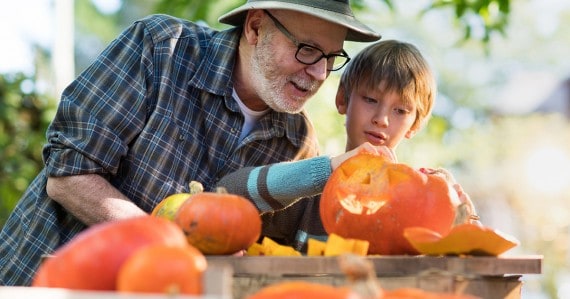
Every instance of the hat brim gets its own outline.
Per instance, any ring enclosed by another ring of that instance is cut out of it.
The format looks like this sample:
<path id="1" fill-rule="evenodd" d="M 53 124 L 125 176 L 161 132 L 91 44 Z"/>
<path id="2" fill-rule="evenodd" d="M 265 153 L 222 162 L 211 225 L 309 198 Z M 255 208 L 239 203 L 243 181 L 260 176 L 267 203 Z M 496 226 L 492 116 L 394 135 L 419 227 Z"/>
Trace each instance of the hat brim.
<path id="1" fill-rule="evenodd" d="M 349 41 L 366 42 L 372 42 L 381 39 L 381 35 L 377 33 L 367 26 L 356 20 L 353 16 L 313 7 L 310 7 L 293 3 L 288 3 L 277 1 L 262 1 L 258 2 L 247 3 L 221 16 L 218 20 L 219 22 L 235 26 L 242 26 L 247 12 L 252 9 L 283 9 L 296 11 L 314 16 L 339 25 L 346 27 L 348 30 L 345 40 Z"/>

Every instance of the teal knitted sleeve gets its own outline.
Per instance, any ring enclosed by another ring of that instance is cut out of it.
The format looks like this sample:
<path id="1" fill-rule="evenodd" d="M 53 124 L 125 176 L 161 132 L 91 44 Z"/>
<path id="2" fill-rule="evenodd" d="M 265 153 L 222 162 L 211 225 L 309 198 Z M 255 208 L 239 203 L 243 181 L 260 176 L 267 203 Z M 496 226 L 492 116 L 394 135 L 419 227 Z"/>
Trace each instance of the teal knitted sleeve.
<path id="1" fill-rule="evenodd" d="M 301 198 L 313 196 L 321 193 L 331 173 L 330 157 L 326 156 L 320 156 L 312 158 L 293 162 L 285 162 L 257 167 L 249 167 L 241 169 L 222 178 L 217 185 L 225 187 L 229 193 L 241 195 L 251 200 L 258 208 L 262 212 L 273 211 L 282 209 L 296 202 Z"/>

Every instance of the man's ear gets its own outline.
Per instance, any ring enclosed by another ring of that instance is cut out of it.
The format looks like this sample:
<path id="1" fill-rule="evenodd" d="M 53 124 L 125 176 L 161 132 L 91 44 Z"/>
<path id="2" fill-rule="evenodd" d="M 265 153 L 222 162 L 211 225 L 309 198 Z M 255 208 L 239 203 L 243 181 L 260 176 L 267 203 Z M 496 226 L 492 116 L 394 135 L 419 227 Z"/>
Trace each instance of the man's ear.
<path id="1" fill-rule="evenodd" d="M 246 18 L 244 22 L 243 29 L 243 33 L 247 40 L 250 45 L 255 45 L 259 38 L 259 29 L 261 26 L 263 14 L 263 10 L 249 10 L 247 13 Z"/>
<path id="2" fill-rule="evenodd" d="M 337 109 L 338 113 L 342 115 L 346 114 L 347 110 L 347 104 L 345 100 L 345 90 L 343 86 L 341 85 L 340 85 L 337 90 L 336 99 L 335 97 L 335 102 Z"/>

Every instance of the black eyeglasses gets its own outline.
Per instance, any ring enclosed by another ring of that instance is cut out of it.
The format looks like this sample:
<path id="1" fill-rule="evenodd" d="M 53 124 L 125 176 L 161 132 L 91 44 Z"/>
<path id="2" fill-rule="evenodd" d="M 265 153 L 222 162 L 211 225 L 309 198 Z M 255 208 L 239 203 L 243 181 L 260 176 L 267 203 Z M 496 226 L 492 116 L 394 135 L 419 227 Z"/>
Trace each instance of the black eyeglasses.
<path id="1" fill-rule="evenodd" d="M 321 49 L 307 44 L 298 42 L 294 36 L 272 15 L 267 10 L 263 10 L 271 19 L 278 30 L 288 38 L 298 47 L 294 57 L 301 63 L 307 65 L 311 65 L 315 64 L 323 58 L 325 58 L 327 62 L 327 71 L 336 71 L 342 68 L 349 62 L 350 58 L 347 53 L 343 50 L 339 53 L 325 54 Z"/>

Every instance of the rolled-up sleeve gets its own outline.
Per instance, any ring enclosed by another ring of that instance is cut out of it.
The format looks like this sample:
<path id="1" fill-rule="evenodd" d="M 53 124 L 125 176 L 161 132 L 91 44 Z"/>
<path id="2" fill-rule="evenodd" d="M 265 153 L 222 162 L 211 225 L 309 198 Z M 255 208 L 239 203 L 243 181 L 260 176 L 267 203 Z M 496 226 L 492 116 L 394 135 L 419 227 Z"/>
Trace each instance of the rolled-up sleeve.
<path id="1" fill-rule="evenodd" d="M 129 143 L 141 132 L 147 117 L 147 96 L 152 88 L 152 40 L 146 33 L 143 23 L 135 23 L 108 46 L 91 66 L 86 70 L 64 90 L 56 115 L 47 132 L 48 143 L 42 150 L 48 176 L 61 176 L 91 173 L 116 174 L 121 160 L 128 153 Z"/>

